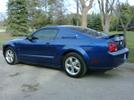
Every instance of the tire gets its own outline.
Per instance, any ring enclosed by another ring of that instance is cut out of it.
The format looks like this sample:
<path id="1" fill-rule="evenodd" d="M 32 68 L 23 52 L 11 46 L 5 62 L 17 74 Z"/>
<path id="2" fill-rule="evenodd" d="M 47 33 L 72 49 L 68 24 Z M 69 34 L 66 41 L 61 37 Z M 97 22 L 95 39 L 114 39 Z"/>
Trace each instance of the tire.
<path id="1" fill-rule="evenodd" d="M 68 54 L 64 56 L 63 60 L 63 64 L 64 70 L 68 76 L 75 78 L 77 78 L 81 77 L 85 75 L 87 71 L 87 67 L 85 62 L 81 56 L 82 55 L 80 55 L 76 53 L 75 53 L 71 52 L 73 53 L 68 53 Z"/>
<path id="2" fill-rule="evenodd" d="M 11 47 L 7 47 L 5 50 L 4 55 L 5 59 L 8 64 L 13 65 L 17 64 L 18 62 L 17 56 L 13 48 Z"/>

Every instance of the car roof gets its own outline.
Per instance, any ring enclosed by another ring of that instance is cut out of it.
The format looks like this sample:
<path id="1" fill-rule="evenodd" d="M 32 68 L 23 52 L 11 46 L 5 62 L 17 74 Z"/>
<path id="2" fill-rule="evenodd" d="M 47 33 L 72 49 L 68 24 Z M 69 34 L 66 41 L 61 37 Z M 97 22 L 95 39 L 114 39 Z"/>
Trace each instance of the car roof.
<path id="1" fill-rule="evenodd" d="M 82 26 L 78 26 L 68 25 L 58 25 L 54 26 L 46 26 L 46 28 L 73 28 L 80 27 Z"/>

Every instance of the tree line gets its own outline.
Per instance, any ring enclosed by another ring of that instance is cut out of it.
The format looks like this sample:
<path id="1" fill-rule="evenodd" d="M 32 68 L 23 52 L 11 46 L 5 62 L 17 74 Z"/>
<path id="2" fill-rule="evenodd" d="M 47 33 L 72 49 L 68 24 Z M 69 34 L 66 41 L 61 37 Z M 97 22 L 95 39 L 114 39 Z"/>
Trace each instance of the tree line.
<path id="1" fill-rule="evenodd" d="M 110 31 L 122 31 L 126 32 L 128 30 L 134 30 L 134 6 L 130 6 L 128 2 L 123 3 L 118 0 L 97 0 L 97 4 L 99 7 L 100 12 L 94 12 L 90 13 L 90 10 L 93 9 L 93 5 L 95 2 L 95 0 L 75 0 L 77 9 L 76 8 L 76 13 L 68 13 L 67 6 L 66 8 L 65 0 L 9 0 L 8 3 L 8 17 L 6 21 L 7 31 L 8 31 L 13 35 L 20 35 L 20 36 L 28 34 L 31 31 L 33 31 L 42 27 L 49 25 L 80 25 L 84 27 L 88 27 L 99 31 L 103 31 L 107 33 Z"/>

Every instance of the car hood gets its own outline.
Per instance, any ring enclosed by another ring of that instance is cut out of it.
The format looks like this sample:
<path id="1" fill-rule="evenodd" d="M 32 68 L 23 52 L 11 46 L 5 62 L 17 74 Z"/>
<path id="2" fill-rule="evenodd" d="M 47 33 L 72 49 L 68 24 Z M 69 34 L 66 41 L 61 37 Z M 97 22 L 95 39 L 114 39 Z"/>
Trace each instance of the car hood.
<path id="1" fill-rule="evenodd" d="M 25 39 L 27 38 L 25 37 L 20 37 L 15 39 L 14 39 L 7 42 L 8 43 L 18 43 L 24 40 Z"/>

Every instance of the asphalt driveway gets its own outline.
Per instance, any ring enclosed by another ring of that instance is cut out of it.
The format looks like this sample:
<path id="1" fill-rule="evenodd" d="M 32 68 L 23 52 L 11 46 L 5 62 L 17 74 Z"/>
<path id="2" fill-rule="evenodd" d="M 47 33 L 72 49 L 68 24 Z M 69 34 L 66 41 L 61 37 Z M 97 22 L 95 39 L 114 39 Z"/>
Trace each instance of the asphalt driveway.
<path id="1" fill-rule="evenodd" d="M 97 73 L 91 73 L 89 72 L 85 77 L 78 79 L 74 79 L 69 77 L 65 75 L 63 71 L 59 70 L 40 67 L 21 64 L 16 65 L 12 66 L 8 65 L 3 58 L 2 53 L 1 51 L 0 54 L 0 100 L 134 100 L 134 64 L 128 63 L 125 64 L 113 70 L 107 72 L 103 74 Z"/>

